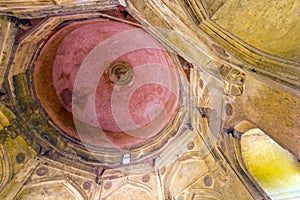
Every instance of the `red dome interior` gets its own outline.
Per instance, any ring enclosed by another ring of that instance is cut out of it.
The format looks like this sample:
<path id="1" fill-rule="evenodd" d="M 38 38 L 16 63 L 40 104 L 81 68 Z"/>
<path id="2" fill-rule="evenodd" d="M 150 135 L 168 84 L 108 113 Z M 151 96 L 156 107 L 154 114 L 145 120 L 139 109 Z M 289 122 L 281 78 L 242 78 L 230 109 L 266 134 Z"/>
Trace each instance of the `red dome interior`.
<path id="1" fill-rule="evenodd" d="M 66 120 L 61 120 L 56 109 L 51 108 L 51 99 L 47 100 L 39 88 L 36 88 L 42 103 L 47 112 L 58 125 L 70 136 L 77 139 L 85 140 L 85 143 L 95 146 L 115 147 L 129 147 L 144 142 L 150 138 L 159 134 L 167 125 L 175 114 L 178 107 L 179 99 L 178 75 L 176 73 L 170 76 L 165 72 L 172 71 L 176 71 L 172 60 L 167 52 L 160 47 L 158 43 L 149 36 L 146 32 L 142 32 L 141 37 L 144 33 L 143 42 L 148 45 L 159 46 L 159 48 L 138 48 L 119 55 L 117 49 L 111 50 L 110 42 L 105 47 L 108 53 L 112 51 L 111 56 L 117 58 L 109 62 L 123 62 L 128 64 L 133 72 L 133 80 L 131 84 L 122 86 L 112 83 L 107 76 L 106 71 L 98 77 L 96 91 L 94 100 L 95 110 L 99 126 L 105 132 L 94 134 L 79 133 L 70 127 L 71 120 L 66 124 Z M 92 23 L 80 23 L 80 26 L 74 24 L 60 30 L 48 41 L 40 55 L 36 64 L 35 71 L 35 81 L 44 81 L 41 77 L 42 71 L 48 69 L 48 73 L 47 81 L 51 72 L 51 80 L 53 87 L 44 88 L 55 92 L 57 98 L 60 103 L 60 111 L 72 113 L 72 107 L 77 98 L 85 98 L 76 96 L 73 91 L 78 72 L 85 61 L 97 47 L 113 37 L 124 42 L 132 44 L 135 37 L 127 38 L 118 37 L 121 32 L 141 30 L 133 26 L 123 23 L 111 21 L 95 21 Z M 158 127 L 151 129 L 151 134 L 144 131 L 145 127 L 151 128 L 151 123 L 159 119 L 159 123 Z M 91 69 L 95 69 L 98 67 L 107 69 L 109 65 L 97 66 L 102 64 L 95 62 L 91 62 Z M 78 119 L 79 121 L 84 118 L 83 122 L 88 124 L 90 114 Z M 170 89 L 168 84 L 159 84 L 167 81 L 172 81 L 171 85 L 176 87 Z M 99 59 L 109 55 L 99 55 Z M 162 112 L 163 118 L 158 118 Z M 49 57 L 53 58 L 52 63 Z M 55 104 L 57 107 L 57 99 Z M 134 134 L 130 133 L 132 130 Z"/>

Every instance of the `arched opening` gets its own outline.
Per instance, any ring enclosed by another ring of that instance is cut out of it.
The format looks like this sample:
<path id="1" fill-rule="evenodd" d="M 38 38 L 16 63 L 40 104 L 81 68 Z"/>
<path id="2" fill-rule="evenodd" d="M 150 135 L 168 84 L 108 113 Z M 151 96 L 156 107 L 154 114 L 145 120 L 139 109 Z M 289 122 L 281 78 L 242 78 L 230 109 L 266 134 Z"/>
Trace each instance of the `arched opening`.
<path id="1" fill-rule="evenodd" d="M 267 193 L 272 199 L 300 199 L 300 164 L 298 161 L 291 153 L 284 149 L 278 144 L 263 132 L 262 130 L 256 128 L 248 131 L 242 136 L 241 141 L 241 146 L 243 158 L 246 165 L 249 171 L 259 184 Z"/>

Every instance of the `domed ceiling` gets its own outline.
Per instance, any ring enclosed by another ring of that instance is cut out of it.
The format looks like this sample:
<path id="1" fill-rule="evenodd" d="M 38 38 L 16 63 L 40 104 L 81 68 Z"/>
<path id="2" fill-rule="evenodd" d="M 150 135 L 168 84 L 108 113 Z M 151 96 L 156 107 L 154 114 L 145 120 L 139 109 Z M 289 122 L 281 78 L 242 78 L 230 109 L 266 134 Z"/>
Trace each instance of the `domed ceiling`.
<path id="1" fill-rule="evenodd" d="M 34 1 L 0 0 L 0 15 L 1 34 L 0 39 L 1 51 L 0 90 L 0 199 L 55 199 L 59 198 L 72 199 L 165 199 L 169 200 L 220 199 L 265 199 L 269 198 L 248 170 L 241 154 L 241 136 L 250 129 L 259 128 L 299 158 L 299 78 L 297 37 L 293 37 L 298 31 L 296 12 L 299 3 L 283 2 L 266 3 L 230 0 L 172 0 L 88 1 L 72 0 Z M 285 19 L 291 26 L 280 21 L 286 12 L 278 13 L 278 18 L 271 18 L 280 7 L 289 11 Z M 271 31 L 272 26 L 263 26 L 279 20 L 278 34 Z M 295 46 L 284 42 L 295 38 Z M 266 5 L 270 6 L 270 12 L 265 9 Z M 267 22 L 257 23 L 261 18 Z M 249 36 L 248 28 L 253 30 Z"/>
<path id="2" fill-rule="evenodd" d="M 77 139 L 88 145 L 106 147 L 130 147 L 143 142 L 158 135 L 174 116 L 179 105 L 179 78 L 170 55 L 151 37 L 140 28 L 124 23 L 107 20 L 93 20 L 73 24 L 63 28 L 53 35 L 47 43 L 40 54 L 35 66 L 35 87 L 42 104 L 51 117 L 66 133 L 69 137 Z"/>

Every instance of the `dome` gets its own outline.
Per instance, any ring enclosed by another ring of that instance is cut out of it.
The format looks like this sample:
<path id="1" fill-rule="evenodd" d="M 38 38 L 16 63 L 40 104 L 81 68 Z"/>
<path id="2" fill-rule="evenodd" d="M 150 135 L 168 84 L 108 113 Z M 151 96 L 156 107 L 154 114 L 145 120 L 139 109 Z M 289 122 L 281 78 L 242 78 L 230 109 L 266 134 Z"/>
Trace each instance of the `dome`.
<path id="1" fill-rule="evenodd" d="M 119 22 L 107 20 L 95 20 L 66 26 L 52 36 L 43 49 L 38 59 L 35 69 L 35 82 L 48 80 L 52 83 L 41 89 L 37 88 L 37 93 L 45 110 L 64 132 L 68 137 L 79 140 L 86 145 L 106 147 L 129 147 L 143 143 L 162 133 L 164 128 L 169 124 L 178 109 L 179 99 L 179 81 L 175 65 L 167 51 L 147 33 L 138 27 Z M 47 98 L 50 93 L 56 97 Z"/>

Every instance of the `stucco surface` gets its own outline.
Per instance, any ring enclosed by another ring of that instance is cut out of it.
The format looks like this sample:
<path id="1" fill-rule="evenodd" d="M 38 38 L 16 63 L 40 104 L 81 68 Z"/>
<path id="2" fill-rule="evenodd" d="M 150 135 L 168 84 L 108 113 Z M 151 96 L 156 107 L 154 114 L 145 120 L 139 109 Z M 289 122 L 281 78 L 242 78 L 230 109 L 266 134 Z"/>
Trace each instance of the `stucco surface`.
<path id="1" fill-rule="evenodd" d="M 263 0 L 228 0 L 215 14 L 212 18 L 215 22 L 239 38 L 253 46 L 268 53 L 298 61 L 300 61 L 300 2 L 297 0 L 291 0 L 283 1 L 277 0 L 273 1 Z"/>

